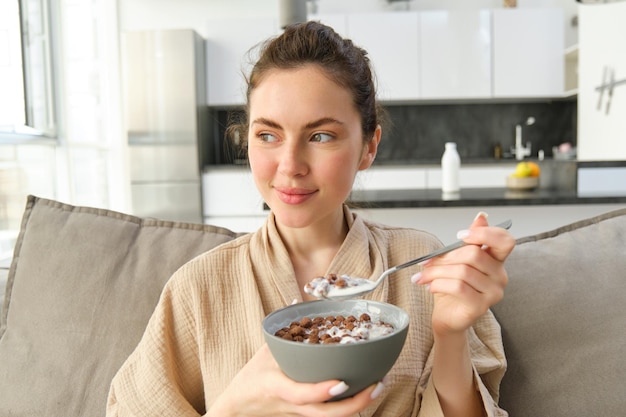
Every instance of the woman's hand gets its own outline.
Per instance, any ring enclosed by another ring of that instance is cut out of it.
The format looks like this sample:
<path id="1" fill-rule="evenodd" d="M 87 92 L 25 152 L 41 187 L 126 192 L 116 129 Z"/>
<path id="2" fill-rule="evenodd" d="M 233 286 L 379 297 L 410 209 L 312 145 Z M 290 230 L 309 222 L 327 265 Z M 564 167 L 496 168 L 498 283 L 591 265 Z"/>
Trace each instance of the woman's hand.
<path id="1" fill-rule="evenodd" d="M 468 230 L 459 232 L 459 238 L 464 240 L 468 245 L 449 253 L 425 262 L 423 270 L 413 277 L 413 281 L 421 285 L 428 285 L 430 292 L 434 294 L 434 307 L 432 319 L 433 331 L 437 334 L 448 334 L 462 332 L 466 330 L 493 305 L 501 300 L 508 280 L 504 262 L 514 248 L 515 240 L 506 230 L 496 227 L 488 227 L 485 213 L 479 213 Z"/>
<path id="2" fill-rule="evenodd" d="M 334 402 L 324 402 L 344 392 L 349 388 L 342 381 L 334 380 L 317 383 L 299 383 L 290 379 L 282 372 L 265 343 L 261 348 L 239 372 L 208 412 L 206 416 L 305 416 L 309 417 L 324 416 L 351 416 L 366 408 L 379 395 L 383 388 L 382 384 L 374 385 L 364 390 L 353 397 Z"/>

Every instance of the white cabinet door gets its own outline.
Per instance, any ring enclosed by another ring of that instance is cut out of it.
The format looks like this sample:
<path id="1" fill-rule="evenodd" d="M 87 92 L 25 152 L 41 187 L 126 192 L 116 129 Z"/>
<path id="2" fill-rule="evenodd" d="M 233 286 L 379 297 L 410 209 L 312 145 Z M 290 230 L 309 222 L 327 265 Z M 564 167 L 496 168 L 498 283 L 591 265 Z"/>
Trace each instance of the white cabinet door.
<path id="1" fill-rule="evenodd" d="M 237 232 L 253 232 L 264 223 L 269 211 L 264 209 L 264 202 L 254 183 L 251 172 L 247 169 L 234 167 L 220 167 L 206 170 L 202 176 L 202 186 L 204 223 L 224 227 Z"/>
<path id="2" fill-rule="evenodd" d="M 348 34 L 355 44 L 367 50 L 371 60 L 376 75 L 379 95 L 380 100 L 387 102 L 414 100 L 420 98 L 419 84 L 419 17 L 417 12 L 377 12 L 373 13 L 356 13 L 348 15 Z"/>
<path id="3" fill-rule="evenodd" d="M 203 206 L 203 213 L 205 217 L 212 217 L 220 216 L 224 217 L 233 216 L 251 216 L 263 214 L 263 200 L 255 185 L 254 180 L 250 171 L 242 168 L 232 168 L 225 167 L 219 168 L 208 169 L 202 174 Z"/>
<path id="4" fill-rule="evenodd" d="M 517 9 L 493 9 L 493 96 L 498 98 L 515 97 L 561 97 L 564 93 L 564 17 L 562 9 L 544 8 L 521 8 Z"/>
<path id="5" fill-rule="evenodd" d="M 420 53 L 421 73 L 421 97 L 425 99 L 485 98 L 491 97 L 491 10 L 473 11 L 420 11 L 420 30 L 421 48 Z"/>
<path id="6" fill-rule="evenodd" d="M 258 49 L 253 48 L 268 38 L 279 34 L 280 30 L 277 19 L 269 18 L 238 18 L 230 19 L 209 20 L 207 34 L 208 102 L 209 106 L 239 106 L 245 104 L 245 91 L 246 85 L 244 75 L 248 75 L 252 65 L 258 56 Z M 253 53 L 249 54 L 252 49 Z"/>
<path id="7" fill-rule="evenodd" d="M 626 48 L 624 44 L 626 37 L 626 2 L 597 5 L 579 5 L 579 61 L 578 98 L 578 126 L 577 155 L 579 160 L 626 160 Z M 609 85 L 611 77 L 616 84 L 611 92 Z M 596 89 L 602 85 L 608 86 L 602 93 Z"/>

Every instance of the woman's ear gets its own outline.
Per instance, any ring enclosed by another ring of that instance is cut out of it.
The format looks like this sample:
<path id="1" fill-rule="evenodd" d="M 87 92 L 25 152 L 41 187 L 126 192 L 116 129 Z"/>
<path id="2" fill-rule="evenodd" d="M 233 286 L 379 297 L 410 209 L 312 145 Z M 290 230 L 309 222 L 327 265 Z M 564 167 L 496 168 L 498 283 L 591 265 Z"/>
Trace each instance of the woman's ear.
<path id="1" fill-rule="evenodd" d="M 364 170 L 370 167 L 374 161 L 376 156 L 382 133 L 382 129 L 380 125 L 378 125 L 371 139 L 364 148 L 363 154 L 358 169 L 360 170 Z"/>

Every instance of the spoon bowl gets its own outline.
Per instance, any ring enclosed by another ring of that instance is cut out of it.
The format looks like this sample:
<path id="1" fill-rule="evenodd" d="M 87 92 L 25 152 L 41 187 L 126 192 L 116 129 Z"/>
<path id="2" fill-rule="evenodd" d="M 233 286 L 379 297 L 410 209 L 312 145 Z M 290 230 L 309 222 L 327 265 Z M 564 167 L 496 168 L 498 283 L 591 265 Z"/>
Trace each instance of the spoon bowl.
<path id="1" fill-rule="evenodd" d="M 452 244 L 443 247 L 431 253 L 388 269 L 381 274 L 379 278 L 374 281 L 365 278 L 351 277 L 347 275 L 339 276 L 336 282 L 341 282 L 341 285 L 329 284 L 324 277 L 315 279 L 305 286 L 304 291 L 320 299 L 325 299 L 338 301 L 362 296 L 374 290 L 382 283 L 385 278 L 399 270 L 447 253 L 467 245 L 464 241 L 460 240 Z M 505 229 L 509 229 L 513 223 L 510 219 L 496 225 L 496 226 Z"/>

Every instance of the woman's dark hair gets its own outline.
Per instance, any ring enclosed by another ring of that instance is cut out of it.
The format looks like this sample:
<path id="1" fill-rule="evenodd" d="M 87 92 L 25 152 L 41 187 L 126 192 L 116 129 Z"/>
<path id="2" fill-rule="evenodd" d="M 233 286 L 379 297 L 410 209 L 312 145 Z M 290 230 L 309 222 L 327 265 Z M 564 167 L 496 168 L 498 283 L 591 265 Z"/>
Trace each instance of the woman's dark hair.
<path id="1" fill-rule="evenodd" d="M 374 78 L 367 52 L 361 48 L 354 45 L 351 40 L 342 38 L 330 27 L 314 21 L 287 26 L 282 34 L 262 44 L 259 57 L 247 79 L 246 104 L 245 112 L 237 123 L 229 127 L 229 133 L 237 132 L 239 137 L 247 137 L 250 95 L 268 72 L 274 69 L 293 69 L 309 64 L 318 65 L 336 83 L 351 92 L 355 108 L 360 113 L 363 140 L 370 140 L 377 126 L 383 123 L 385 112 L 377 102 Z"/>

